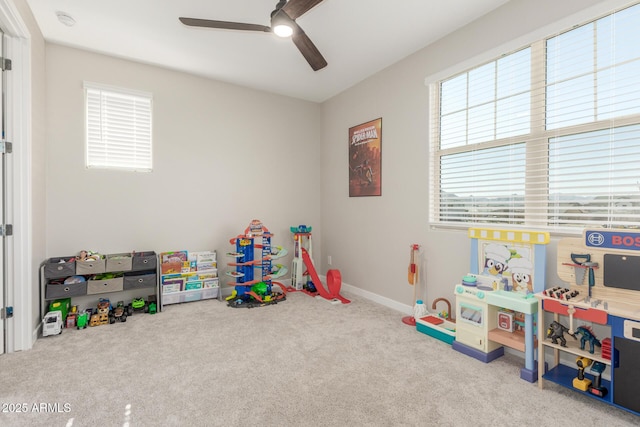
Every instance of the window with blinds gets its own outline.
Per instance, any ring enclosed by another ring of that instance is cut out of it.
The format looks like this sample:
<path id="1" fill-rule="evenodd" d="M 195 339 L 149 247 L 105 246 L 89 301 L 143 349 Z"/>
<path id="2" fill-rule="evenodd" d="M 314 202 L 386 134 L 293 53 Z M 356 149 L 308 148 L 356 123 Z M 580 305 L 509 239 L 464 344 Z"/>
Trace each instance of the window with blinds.
<path id="1" fill-rule="evenodd" d="M 86 164 L 88 168 L 104 168 L 137 171 L 152 171 L 152 98 L 150 94 L 118 88 L 107 87 L 91 83 L 85 83 L 86 127 Z"/>
<path id="2" fill-rule="evenodd" d="M 478 223 L 511 224 L 549 228 L 560 231 L 592 226 L 617 227 L 640 227 L 640 43 L 640 4 L 631 6 L 518 50 L 432 85 L 434 105 L 432 117 L 430 222 L 435 225 L 468 225 Z"/>

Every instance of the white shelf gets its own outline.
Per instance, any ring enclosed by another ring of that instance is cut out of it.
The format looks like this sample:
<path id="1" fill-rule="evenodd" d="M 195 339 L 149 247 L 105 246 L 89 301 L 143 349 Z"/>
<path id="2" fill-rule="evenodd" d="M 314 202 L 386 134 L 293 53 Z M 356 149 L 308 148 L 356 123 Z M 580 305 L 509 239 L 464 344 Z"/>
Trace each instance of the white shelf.
<path id="1" fill-rule="evenodd" d="M 611 365 L 611 360 L 603 358 L 602 355 L 601 347 L 595 347 L 594 353 L 592 354 L 587 350 L 589 346 L 585 346 L 585 350 L 580 349 L 580 343 L 579 338 L 576 342 L 572 337 L 567 335 L 565 338 L 567 341 L 567 345 L 568 346 L 564 347 L 559 344 L 553 344 L 550 339 L 545 339 L 542 343 L 542 345 L 575 355 L 591 359 L 592 360 L 601 362 L 607 365 Z"/>

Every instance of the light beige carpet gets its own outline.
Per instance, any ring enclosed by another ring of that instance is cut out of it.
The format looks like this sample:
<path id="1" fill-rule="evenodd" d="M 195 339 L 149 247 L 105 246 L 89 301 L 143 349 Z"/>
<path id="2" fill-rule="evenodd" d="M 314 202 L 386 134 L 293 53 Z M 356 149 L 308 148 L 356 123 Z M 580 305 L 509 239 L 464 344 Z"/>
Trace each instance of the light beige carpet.
<path id="1" fill-rule="evenodd" d="M 125 322 L 79 330 L 65 330 L 62 335 L 39 339 L 32 350 L 0 356 L 0 401 L 4 405 L 20 405 L 26 412 L 0 412 L 1 426 L 417 426 L 639 426 L 640 417 L 547 382 L 544 391 L 518 377 L 523 360 L 509 354 L 487 365 L 453 350 L 450 346 L 416 331 L 401 322 L 402 314 L 354 295 L 344 295 L 354 301 L 349 305 L 333 305 L 296 292 L 277 305 L 250 309 L 234 309 L 215 299 L 167 307 L 157 315 L 135 314 Z"/>

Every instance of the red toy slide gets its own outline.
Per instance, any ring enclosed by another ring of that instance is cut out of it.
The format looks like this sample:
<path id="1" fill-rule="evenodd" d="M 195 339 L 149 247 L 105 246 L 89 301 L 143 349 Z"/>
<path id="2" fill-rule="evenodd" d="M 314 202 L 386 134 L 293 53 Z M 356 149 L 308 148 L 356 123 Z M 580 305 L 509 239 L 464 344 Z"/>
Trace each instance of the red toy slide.
<path id="1" fill-rule="evenodd" d="M 302 248 L 302 257 L 303 261 L 319 295 L 328 300 L 338 300 L 344 304 L 349 304 L 351 301 L 343 297 L 339 294 L 341 286 L 341 276 L 339 270 L 327 270 L 327 285 L 328 291 L 324 289 L 323 285 L 316 271 L 312 261 L 306 249 Z"/>

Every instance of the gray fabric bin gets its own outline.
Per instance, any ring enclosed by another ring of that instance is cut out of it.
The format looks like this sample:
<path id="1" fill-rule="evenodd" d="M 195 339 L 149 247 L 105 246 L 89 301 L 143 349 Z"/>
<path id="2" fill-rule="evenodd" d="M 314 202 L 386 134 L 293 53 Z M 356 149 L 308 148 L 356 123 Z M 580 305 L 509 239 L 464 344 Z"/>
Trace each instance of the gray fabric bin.
<path id="1" fill-rule="evenodd" d="M 47 284 L 45 292 L 45 299 L 50 300 L 62 298 L 66 298 L 73 297 L 82 296 L 87 294 L 87 281 L 83 282 L 70 284 Z"/>
<path id="2" fill-rule="evenodd" d="M 63 257 L 51 258 L 45 263 L 44 268 L 44 277 L 48 279 L 61 278 L 75 275 L 76 264 L 75 263 L 75 257 L 71 256 L 67 257 Z M 73 261 L 69 262 L 70 259 L 73 259 Z"/>
<path id="3" fill-rule="evenodd" d="M 155 273 L 148 273 L 150 274 L 145 274 L 125 275 L 124 280 L 124 290 L 128 290 L 135 289 L 151 287 L 156 287 L 157 283 L 156 277 L 157 277 Z"/>
<path id="4" fill-rule="evenodd" d="M 137 252 L 133 254 L 132 259 L 132 266 L 131 270 L 134 271 L 147 270 L 156 269 L 157 261 L 157 256 L 155 252 L 151 251 L 146 251 L 144 252 Z"/>

